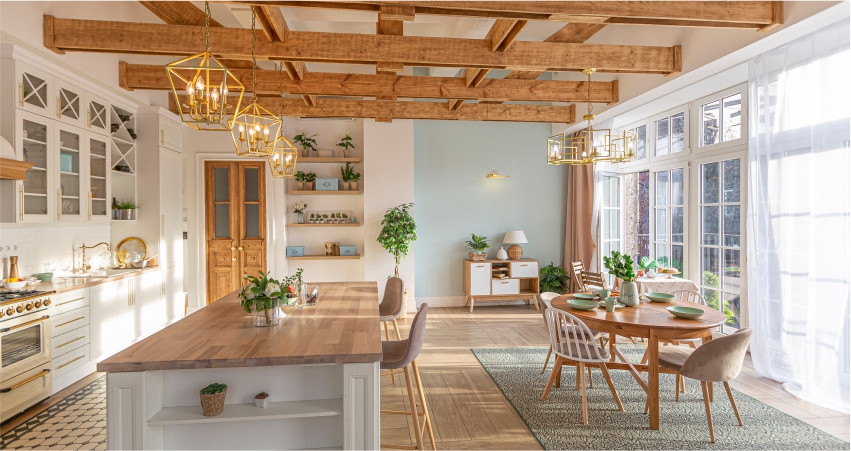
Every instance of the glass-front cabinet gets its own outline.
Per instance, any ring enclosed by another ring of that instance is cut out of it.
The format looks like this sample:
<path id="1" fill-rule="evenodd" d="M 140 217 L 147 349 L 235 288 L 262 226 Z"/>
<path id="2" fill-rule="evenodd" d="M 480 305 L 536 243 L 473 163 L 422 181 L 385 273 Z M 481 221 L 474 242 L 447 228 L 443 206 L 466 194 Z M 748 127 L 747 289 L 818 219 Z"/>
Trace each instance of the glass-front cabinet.
<path id="1" fill-rule="evenodd" d="M 86 93 L 87 125 L 87 130 L 96 133 L 107 136 L 111 135 L 111 106 L 102 98 Z"/>
<path id="2" fill-rule="evenodd" d="M 89 132 L 87 153 L 88 161 L 88 174 L 87 193 L 88 203 L 87 208 L 89 221 L 111 221 L 111 207 L 110 203 L 111 189 L 110 179 L 111 175 L 109 170 L 110 166 L 109 139 Z"/>
<path id="3" fill-rule="evenodd" d="M 57 120 L 67 124 L 82 128 L 86 127 L 87 114 L 86 110 L 85 95 L 83 90 L 72 85 L 65 83 L 58 79 L 54 80 L 56 103 L 56 109 L 55 116 Z"/>
<path id="4" fill-rule="evenodd" d="M 16 62 L 15 69 L 16 107 L 26 111 L 49 117 L 53 117 L 54 111 L 54 103 L 52 98 L 53 92 L 53 77 L 44 72 L 20 63 Z"/>
<path id="5" fill-rule="evenodd" d="M 42 116 L 18 109 L 16 113 L 15 132 L 16 149 L 18 149 L 23 161 L 34 164 L 26 173 L 27 179 L 16 183 L 18 192 L 16 197 L 17 211 L 14 222 L 49 222 L 55 219 L 54 213 L 56 204 L 55 185 L 56 158 L 53 152 L 54 144 L 54 122 Z"/>
<path id="6" fill-rule="evenodd" d="M 56 128 L 57 132 L 58 164 L 57 209 L 56 220 L 72 222 L 85 220 L 84 202 L 88 199 L 85 195 L 86 184 L 85 151 L 84 147 L 86 134 L 84 130 L 62 124 L 58 124 Z"/>

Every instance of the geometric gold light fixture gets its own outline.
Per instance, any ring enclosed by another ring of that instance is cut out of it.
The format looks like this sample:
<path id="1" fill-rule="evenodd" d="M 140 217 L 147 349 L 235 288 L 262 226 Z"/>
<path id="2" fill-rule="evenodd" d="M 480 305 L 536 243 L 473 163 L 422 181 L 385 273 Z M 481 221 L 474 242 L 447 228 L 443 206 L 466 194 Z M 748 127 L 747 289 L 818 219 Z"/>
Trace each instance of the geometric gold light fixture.
<path id="1" fill-rule="evenodd" d="M 298 154 L 297 150 L 293 143 L 285 137 L 283 123 L 282 122 L 274 145 L 272 154 L 268 156 L 268 160 L 271 172 L 274 178 L 292 178 L 295 173 L 296 165 Z M 283 81 L 284 73 L 283 62 L 280 66 L 280 113 L 279 117 L 283 122 L 284 113 L 284 100 Z"/>
<path id="2" fill-rule="evenodd" d="M 253 95 L 250 103 L 242 110 L 236 113 L 231 120 L 231 133 L 237 155 L 251 157 L 267 157 L 272 155 L 277 137 L 282 127 L 282 120 L 257 103 L 256 56 L 256 18 L 255 7 L 251 5 L 252 17 L 252 73 Z"/>
<path id="3" fill-rule="evenodd" d="M 231 127 L 227 119 L 228 114 L 239 110 L 245 89 L 243 85 L 234 74 L 210 53 L 209 27 L 210 15 L 209 4 L 205 1 L 205 25 L 201 28 L 205 47 L 204 52 L 173 62 L 165 66 L 172 92 L 175 98 L 179 114 L 183 123 L 199 130 L 228 131 Z M 235 98 L 235 104 L 227 104 Z"/>
<path id="4" fill-rule="evenodd" d="M 553 165 L 569 164 L 574 165 L 591 165 L 599 163 L 619 163 L 635 160 L 636 133 L 626 130 L 620 135 L 613 135 L 611 129 L 594 129 L 592 122 L 595 118 L 591 101 L 591 74 L 596 72 L 596 68 L 589 68 L 582 71 L 588 78 L 588 112 L 582 117 L 587 123 L 586 128 L 577 132 L 576 136 L 567 135 L 563 133 L 549 137 L 547 145 L 547 163 Z"/>

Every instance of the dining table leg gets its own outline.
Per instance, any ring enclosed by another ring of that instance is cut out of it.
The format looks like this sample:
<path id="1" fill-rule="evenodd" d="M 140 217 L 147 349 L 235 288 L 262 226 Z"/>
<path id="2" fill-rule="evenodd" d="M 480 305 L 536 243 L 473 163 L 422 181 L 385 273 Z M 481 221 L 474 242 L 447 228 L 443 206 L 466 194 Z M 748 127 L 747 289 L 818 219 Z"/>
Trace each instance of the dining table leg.
<path id="1" fill-rule="evenodd" d="M 650 421 L 650 429 L 657 430 L 660 428 L 660 411 L 659 388 L 659 375 L 658 332 L 654 329 L 650 329 L 647 347 L 648 351 L 648 382 L 649 388 L 648 397 Z"/>

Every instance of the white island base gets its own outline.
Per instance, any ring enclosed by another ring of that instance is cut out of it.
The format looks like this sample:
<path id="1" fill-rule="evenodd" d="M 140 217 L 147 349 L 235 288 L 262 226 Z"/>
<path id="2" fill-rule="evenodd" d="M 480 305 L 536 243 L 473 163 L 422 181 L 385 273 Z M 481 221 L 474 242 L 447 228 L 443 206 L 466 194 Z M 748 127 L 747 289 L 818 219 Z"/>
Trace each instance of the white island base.
<path id="1" fill-rule="evenodd" d="M 188 369 L 136 372 L 112 372 L 107 374 L 107 423 L 108 449 L 354 449 L 379 449 L 380 432 L 379 395 L 379 362 L 367 363 L 290 365 L 202 369 Z M 216 417 L 206 417 L 202 414 L 199 391 L 211 383 L 225 383 L 228 387 L 224 412 Z M 271 401 L 266 408 L 255 407 L 254 396 L 263 391 L 271 394 Z"/>

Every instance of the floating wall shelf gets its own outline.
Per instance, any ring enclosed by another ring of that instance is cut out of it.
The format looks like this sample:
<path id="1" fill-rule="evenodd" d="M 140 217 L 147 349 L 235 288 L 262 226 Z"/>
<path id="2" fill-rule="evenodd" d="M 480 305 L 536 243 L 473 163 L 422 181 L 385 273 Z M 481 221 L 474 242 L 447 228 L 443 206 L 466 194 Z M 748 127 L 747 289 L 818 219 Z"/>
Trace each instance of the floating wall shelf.
<path id="1" fill-rule="evenodd" d="M 301 224 L 294 223 L 296 224 L 288 224 L 287 227 L 300 228 L 315 227 L 319 228 L 326 227 L 359 227 L 363 224 L 359 223 L 355 223 L 333 224 L 311 224 L 307 223 Z"/>
<path id="2" fill-rule="evenodd" d="M 297 163 L 354 163 L 361 163 L 361 159 L 354 157 L 347 158 L 339 157 L 298 157 Z"/>
<path id="3" fill-rule="evenodd" d="M 295 260 L 352 260 L 361 259 L 362 257 L 361 255 L 347 256 L 337 256 L 315 255 L 306 255 L 308 256 L 292 257 L 287 257 L 288 259 Z"/>
<path id="4" fill-rule="evenodd" d="M 290 191 L 286 194 L 299 195 L 358 195 L 362 194 L 362 191 L 344 191 L 340 190 L 336 191 L 309 190 L 298 191 Z"/>

